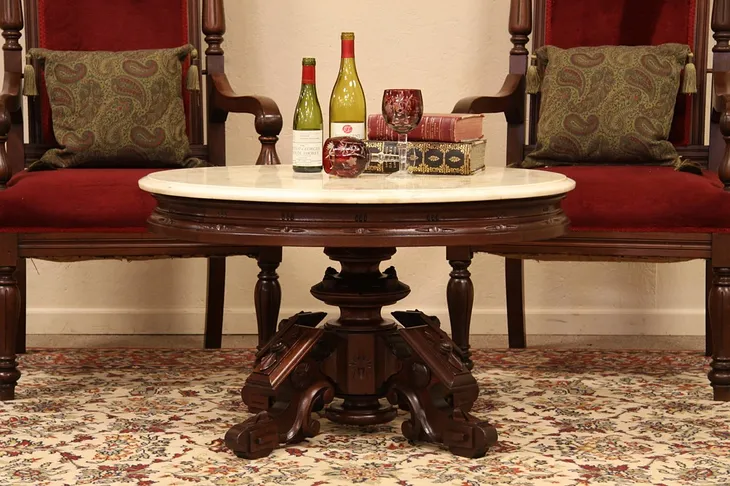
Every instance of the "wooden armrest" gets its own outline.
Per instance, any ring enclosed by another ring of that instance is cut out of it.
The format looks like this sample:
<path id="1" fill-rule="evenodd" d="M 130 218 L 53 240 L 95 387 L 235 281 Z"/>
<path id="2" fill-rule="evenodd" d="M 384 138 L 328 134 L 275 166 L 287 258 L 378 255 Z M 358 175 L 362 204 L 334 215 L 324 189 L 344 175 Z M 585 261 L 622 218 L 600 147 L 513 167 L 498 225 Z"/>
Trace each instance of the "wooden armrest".
<path id="1" fill-rule="evenodd" d="M 222 122 L 226 120 L 228 113 L 247 113 L 255 115 L 255 127 L 262 145 L 261 152 L 257 161 L 257 165 L 276 165 L 280 163 L 275 147 L 279 135 L 283 126 L 283 120 L 278 107 L 273 99 L 262 96 L 242 96 L 235 93 L 225 73 L 211 73 L 212 86 L 210 114 L 212 122 Z"/>
<path id="2" fill-rule="evenodd" d="M 213 82 L 212 109 L 227 113 L 247 113 L 255 115 L 255 128 L 260 135 L 278 136 L 283 126 L 283 120 L 277 104 L 273 99 L 263 96 L 243 96 L 235 93 L 225 73 L 214 73 L 210 75 Z"/>
<path id="3" fill-rule="evenodd" d="M 5 145 L 12 126 L 11 113 L 16 111 L 21 107 L 20 98 L 22 79 L 21 73 L 13 72 L 5 72 L 4 75 L 2 91 L 0 93 L 0 190 L 5 189 L 7 183 L 12 176 L 12 168 L 9 162 Z"/>
<path id="4" fill-rule="evenodd" d="M 456 113 L 504 113 L 508 123 L 513 124 L 518 124 L 523 123 L 524 119 L 525 89 L 525 79 L 524 75 L 518 74 L 508 74 L 499 92 L 492 96 L 477 96 L 464 98 L 458 101 L 451 112 Z"/>

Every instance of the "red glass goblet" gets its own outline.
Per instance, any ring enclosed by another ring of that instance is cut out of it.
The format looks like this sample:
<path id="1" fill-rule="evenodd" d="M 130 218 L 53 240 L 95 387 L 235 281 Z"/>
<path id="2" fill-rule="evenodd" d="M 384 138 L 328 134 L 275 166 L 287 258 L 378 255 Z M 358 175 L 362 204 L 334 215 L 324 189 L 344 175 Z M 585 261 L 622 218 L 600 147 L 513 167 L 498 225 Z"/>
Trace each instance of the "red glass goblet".
<path id="1" fill-rule="evenodd" d="M 409 175 L 408 169 L 407 150 L 407 134 L 418 126 L 423 115 L 423 103 L 421 91 L 417 89 L 385 89 L 382 101 L 382 111 L 386 124 L 394 131 L 398 134 L 398 153 L 400 162 L 398 171 L 388 177 L 401 177 Z"/>

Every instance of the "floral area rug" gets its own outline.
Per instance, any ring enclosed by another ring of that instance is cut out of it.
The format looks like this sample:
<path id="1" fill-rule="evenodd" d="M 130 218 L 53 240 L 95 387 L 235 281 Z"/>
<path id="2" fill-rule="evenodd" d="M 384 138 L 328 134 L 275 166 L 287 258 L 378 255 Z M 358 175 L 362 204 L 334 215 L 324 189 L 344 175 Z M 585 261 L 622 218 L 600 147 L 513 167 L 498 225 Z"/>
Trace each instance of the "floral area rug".
<path id="1" fill-rule="evenodd" d="M 247 417 L 238 393 L 253 360 L 252 350 L 70 349 L 35 349 L 20 359 L 23 373 L 15 401 L 0 403 L 0 485 L 279 485 L 306 486 L 363 484 L 408 486 L 432 484 L 454 486 L 517 485 L 655 484 L 674 485 L 730 484 L 730 403 L 713 402 L 706 374 L 709 360 L 695 352 L 625 352 L 585 350 L 546 350 L 476 351 L 474 369 L 482 390 L 473 414 L 490 420 L 499 430 L 499 442 L 483 458 L 472 460 L 453 456 L 439 446 L 410 443 L 399 434 L 404 412 L 390 425 L 362 428 L 335 425 L 322 418 L 321 434 L 305 442 L 281 447 L 268 457 L 253 461 L 238 459 L 221 442 L 227 428 Z"/>

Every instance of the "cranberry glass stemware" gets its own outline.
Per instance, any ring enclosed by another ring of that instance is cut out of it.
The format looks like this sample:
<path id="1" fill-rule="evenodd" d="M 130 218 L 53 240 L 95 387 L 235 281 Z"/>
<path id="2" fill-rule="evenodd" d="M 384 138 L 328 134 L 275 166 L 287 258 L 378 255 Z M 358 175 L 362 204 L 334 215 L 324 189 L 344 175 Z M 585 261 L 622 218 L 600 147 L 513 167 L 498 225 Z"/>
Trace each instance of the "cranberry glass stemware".
<path id="1" fill-rule="evenodd" d="M 388 177 L 398 176 L 401 177 L 409 174 L 408 171 L 407 148 L 407 134 L 418 126 L 421 120 L 423 113 L 423 104 L 421 91 L 417 89 L 386 89 L 383 94 L 382 105 L 382 111 L 386 124 L 394 131 L 398 134 L 398 153 L 400 161 L 399 171 Z"/>

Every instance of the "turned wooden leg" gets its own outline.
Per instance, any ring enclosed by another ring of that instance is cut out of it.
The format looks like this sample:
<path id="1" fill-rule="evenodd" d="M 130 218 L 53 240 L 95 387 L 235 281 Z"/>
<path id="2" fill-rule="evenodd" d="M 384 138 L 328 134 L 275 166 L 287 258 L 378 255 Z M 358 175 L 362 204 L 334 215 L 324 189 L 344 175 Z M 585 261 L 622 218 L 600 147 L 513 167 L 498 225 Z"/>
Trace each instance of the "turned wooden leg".
<path id="1" fill-rule="evenodd" d="M 472 369 L 473 363 L 470 357 L 469 333 L 472 314 L 474 294 L 473 284 L 470 278 L 471 274 L 468 270 L 472 259 L 472 250 L 468 247 L 447 247 L 447 258 L 452 268 L 449 282 L 447 286 L 447 302 L 453 340 L 461 349 L 464 363 L 468 369 Z"/>
<path id="2" fill-rule="evenodd" d="M 27 311 L 26 304 L 27 300 L 26 258 L 18 258 L 18 261 L 15 274 L 20 294 L 20 300 L 19 315 L 16 339 L 16 354 L 22 354 L 26 353 L 27 325 Z"/>
<path id="3" fill-rule="evenodd" d="M 265 346 L 275 334 L 281 302 L 281 288 L 276 271 L 282 259 L 282 247 L 268 247 L 262 248 L 257 257 L 258 264 L 261 270 L 259 274 L 254 296 L 259 338 L 258 350 Z"/>
<path id="4" fill-rule="evenodd" d="M 730 267 L 716 267 L 712 269 L 714 275 L 712 288 L 709 295 L 709 304 L 712 322 L 713 350 L 713 359 L 711 363 L 711 370 L 708 375 L 714 391 L 714 399 L 720 401 L 730 401 Z"/>
<path id="5" fill-rule="evenodd" d="M 21 375 L 17 367 L 16 354 L 16 343 L 20 304 L 20 291 L 15 275 L 17 260 L 17 234 L 0 234 L 0 400 L 13 400 L 15 387 Z"/>
<path id="6" fill-rule="evenodd" d="M 526 334 L 524 304 L 524 267 L 523 260 L 518 259 L 506 258 L 505 264 L 506 298 L 508 333 L 508 342 L 510 348 L 526 348 Z"/>
<path id="7" fill-rule="evenodd" d="M 713 274 L 712 260 L 708 259 L 706 260 L 705 277 L 705 284 L 706 288 L 705 293 L 706 298 L 705 309 L 705 356 L 712 356 L 713 350 L 712 325 L 711 312 L 709 304 L 709 296 L 713 286 L 714 272 Z"/>
<path id="8" fill-rule="evenodd" d="M 207 289 L 206 312 L 204 343 L 205 349 L 217 349 L 221 347 L 222 343 L 223 321 L 224 316 L 225 288 L 226 262 L 225 257 L 210 257 L 208 260 L 208 270 Z"/>

